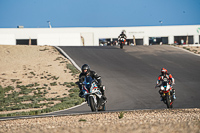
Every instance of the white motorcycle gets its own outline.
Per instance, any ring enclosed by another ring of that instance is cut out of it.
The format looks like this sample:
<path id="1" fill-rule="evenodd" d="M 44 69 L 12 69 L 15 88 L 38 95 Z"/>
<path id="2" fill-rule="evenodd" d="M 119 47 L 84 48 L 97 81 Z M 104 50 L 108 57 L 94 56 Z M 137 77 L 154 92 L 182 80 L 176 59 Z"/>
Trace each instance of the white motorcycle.
<path id="1" fill-rule="evenodd" d="M 86 76 L 83 83 L 82 84 L 82 90 L 83 94 L 82 96 L 87 102 L 88 106 L 90 106 L 90 107 L 93 112 L 96 111 L 105 111 L 105 100 L 103 100 L 101 91 L 100 90 L 97 86 L 97 81 L 92 79 L 92 77 L 90 76 Z M 104 88 L 105 90 L 105 87 Z"/>

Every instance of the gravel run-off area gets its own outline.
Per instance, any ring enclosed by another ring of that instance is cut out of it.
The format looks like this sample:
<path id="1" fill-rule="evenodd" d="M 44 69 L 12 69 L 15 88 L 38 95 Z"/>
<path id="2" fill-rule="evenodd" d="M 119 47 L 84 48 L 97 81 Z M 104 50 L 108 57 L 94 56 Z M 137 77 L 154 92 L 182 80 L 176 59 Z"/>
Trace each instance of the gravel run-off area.
<path id="1" fill-rule="evenodd" d="M 139 110 L 123 112 L 94 113 L 90 114 L 73 115 L 52 117 L 41 118 L 23 119 L 12 120 L 0 121 L 0 133 L 42 133 L 78 133 L 76 132 L 85 133 L 93 133 L 91 132 L 100 133 L 143 133 L 154 133 L 158 132 L 167 133 L 167 132 L 174 133 L 200 133 L 200 108 L 194 108 L 192 109 L 171 109 L 149 110 Z"/>

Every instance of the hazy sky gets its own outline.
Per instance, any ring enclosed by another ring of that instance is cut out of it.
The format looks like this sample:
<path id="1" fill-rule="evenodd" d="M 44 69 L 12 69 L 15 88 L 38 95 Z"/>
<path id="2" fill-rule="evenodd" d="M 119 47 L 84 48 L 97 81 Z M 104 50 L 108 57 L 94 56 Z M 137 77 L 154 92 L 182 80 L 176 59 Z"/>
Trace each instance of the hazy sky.
<path id="1" fill-rule="evenodd" d="M 162 25 L 200 25 L 200 0 L 0 0 L 0 28 L 15 28 L 19 25 L 21 25 L 25 28 L 43 28 L 48 27 L 47 21 L 51 22 L 52 27 L 108 27 L 141 26 L 157 26 L 162 24 L 158 21 L 163 21 Z"/>

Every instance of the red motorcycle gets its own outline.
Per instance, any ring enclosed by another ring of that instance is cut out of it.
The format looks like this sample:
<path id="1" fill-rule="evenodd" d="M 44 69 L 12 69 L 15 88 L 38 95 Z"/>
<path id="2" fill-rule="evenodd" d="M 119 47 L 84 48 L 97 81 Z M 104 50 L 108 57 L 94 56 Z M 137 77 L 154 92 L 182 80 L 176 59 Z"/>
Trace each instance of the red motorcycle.
<path id="1" fill-rule="evenodd" d="M 119 39 L 120 48 L 123 49 L 124 44 L 125 46 L 126 39 L 122 38 Z"/>
<path id="2" fill-rule="evenodd" d="M 155 87 L 160 87 L 160 91 L 162 91 L 160 93 L 164 103 L 167 105 L 167 108 L 173 108 L 173 104 L 174 100 L 173 95 L 173 89 L 171 85 L 169 84 L 169 80 L 166 78 L 164 78 L 162 84 L 158 86 Z"/>

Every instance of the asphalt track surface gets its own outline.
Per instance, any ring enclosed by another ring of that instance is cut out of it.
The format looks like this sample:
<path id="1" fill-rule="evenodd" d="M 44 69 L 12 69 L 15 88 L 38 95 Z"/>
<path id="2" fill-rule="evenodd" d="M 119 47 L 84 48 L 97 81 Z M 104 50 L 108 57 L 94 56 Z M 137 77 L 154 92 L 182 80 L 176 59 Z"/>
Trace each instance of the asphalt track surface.
<path id="1" fill-rule="evenodd" d="M 150 109 L 162 109 L 167 108 L 165 104 L 160 101 L 160 97 L 158 93 L 159 88 L 155 89 L 156 81 L 160 73 L 161 68 L 165 67 L 172 75 L 175 79 L 175 83 L 174 87 L 176 90 L 176 94 L 177 98 L 173 105 L 174 108 L 199 108 L 200 106 L 200 56 L 195 55 L 184 51 L 180 49 L 169 46 L 164 46 L 155 45 L 151 46 L 125 46 L 124 49 L 119 49 L 119 47 L 110 46 L 98 47 L 99 46 L 91 47 L 78 47 L 64 46 L 60 47 L 64 51 L 74 60 L 80 68 L 83 64 L 89 64 L 92 70 L 96 71 L 102 78 L 102 82 L 106 87 L 106 97 L 108 98 L 106 106 L 106 111 L 122 111 L 127 110 Z M 66 110 L 50 113 L 50 115 L 61 115 L 68 114 L 87 113 L 91 112 L 90 107 L 86 104 L 77 107 L 72 109 Z"/>
<path id="2" fill-rule="evenodd" d="M 166 108 L 166 105 L 160 101 L 160 97 L 158 93 L 159 88 L 155 89 L 156 81 L 160 73 L 161 68 L 164 67 L 172 74 L 175 79 L 175 83 L 174 87 L 176 90 L 176 94 L 177 98 L 173 106 L 175 108 L 199 108 L 200 106 L 200 61 L 200 56 L 195 55 L 184 51 L 180 49 L 169 46 L 163 46 L 156 45 L 152 46 L 125 46 L 124 49 L 119 49 L 119 47 L 97 47 L 61 47 L 77 64 L 80 68 L 84 64 L 89 64 L 92 70 L 96 71 L 98 75 L 102 76 L 102 81 L 106 88 L 106 95 L 108 99 L 106 106 L 106 111 L 121 111 L 125 110 L 148 109 L 162 109 Z M 57 114 L 82 113 L 91 112 L 90 107 L 85 104 L 81 106 L 73 109 L 62 111 L 57 112 L 51 114 Z"/>

